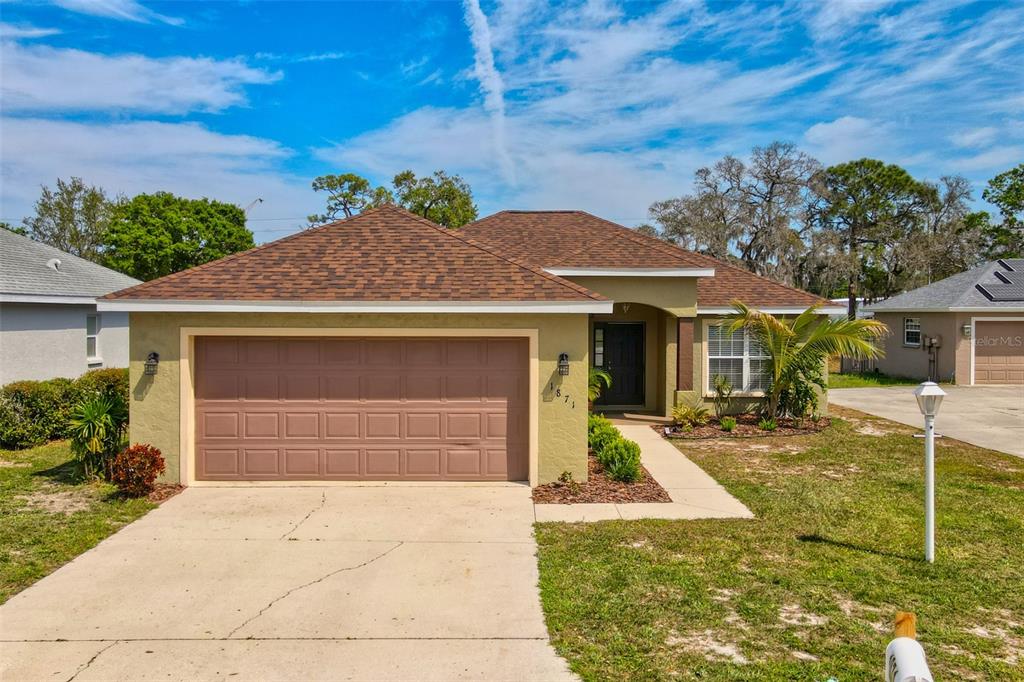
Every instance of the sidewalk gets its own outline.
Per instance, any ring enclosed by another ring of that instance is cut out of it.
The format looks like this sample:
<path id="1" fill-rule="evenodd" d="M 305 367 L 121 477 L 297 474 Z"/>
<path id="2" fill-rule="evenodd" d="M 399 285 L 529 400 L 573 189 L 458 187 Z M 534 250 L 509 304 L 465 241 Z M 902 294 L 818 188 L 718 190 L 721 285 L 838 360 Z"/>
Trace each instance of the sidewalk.
<path id="1" fill-rule="evenodd" d="M 640 444 L 642 464 L 672 498 L 672 503 L 572 504 L 534 504 L 535 515 L 537 522 L 585 522 L 621 519 L 690 519 L 713 518 L 753 518 L 753 514 L 738 500 L 729 493 L 711 477 L 645 423 L 620 423 L 615 424 L 624 437 Z"/>

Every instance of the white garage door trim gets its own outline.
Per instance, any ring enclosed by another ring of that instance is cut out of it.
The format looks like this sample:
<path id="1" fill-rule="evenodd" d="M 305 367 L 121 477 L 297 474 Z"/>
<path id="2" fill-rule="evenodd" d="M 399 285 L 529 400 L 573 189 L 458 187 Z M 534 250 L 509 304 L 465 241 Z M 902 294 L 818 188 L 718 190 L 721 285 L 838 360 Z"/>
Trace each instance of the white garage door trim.
<path id="1" fill-rule="evenodd" d="M 971 317 L 970 361 L 970 385 L 975 385 L 975 345 L 977 337 L 976 330 L 976 322 L 1022 321 L 1024 321 L 1024 317 L 994 317 L 988 316 L 986 317 Z"/>
<path id="2" fill-rule="evenodd" d="M 181 327 L 180 332 L 179 393 L 179 480 L 182 485 L 199 487 L 306 486 L 350 486 L 381 485 L 364 481 L 201 481 L 195 479 L 195 364 L 194 360 L 195 338 L 199 336 L 315 336 L 338 337 L 352 336 L 409 337 L 511 337 L 528 339 L 529 353 L 529 433 L 528 438 L 529 484 L 536 487 L 539 480 L 538 456 L 539 428 L 539 334 L 537 329 L 451 328 L 319 328 L 297 327 Z M 423 486 L 466 485 L 462 483 L 432 481 L 428 482 L 388 482 L 388 485 Z M 494 481 L 478 485 L 495 485 Z"/>

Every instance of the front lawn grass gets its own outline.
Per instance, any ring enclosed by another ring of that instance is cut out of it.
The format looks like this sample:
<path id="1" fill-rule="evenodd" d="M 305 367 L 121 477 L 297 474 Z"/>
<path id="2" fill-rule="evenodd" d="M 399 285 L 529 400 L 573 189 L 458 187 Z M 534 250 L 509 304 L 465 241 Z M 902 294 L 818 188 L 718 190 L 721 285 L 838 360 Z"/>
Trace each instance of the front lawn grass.
<path id="1" fill-rule="evenodd" d="M 830 373 L 828 377 L 828 389 L 845 388 L 856 388 L 885 386 L 918 385 L 922 380 L 903 377 L 891 376 L 879 373 L 868 372 L 864 373 Z"/>
<path id="2" fill-rule="evenodd" d="M 923 561 L 923 446 L 909 427 L 840 409 L 833 428 L 808 436 L 708 442 L 677 441 L 677 446 L 755 512 L 754 520 L 658 521 L 618 521 L 589 524 L 538 524 L 541 599 L 555 647 L 585 680 L 690 679 L 715 680 L 879 680 L 896 610 L 910 610 L 918 615 L 918 633 L 935 679 L 1024 680 L 1024 460 L 943 438 L 937 445 L 937 560 L 932 566 Z"/>
<path id="3" fill-rule="evenodd" d="M 81 483 L 75 476 L 71 452 L 66 442 L 53 443 L 20 451 L 0 450 L 0 603 L 93 546 L 122 527 L 156 506 L 145 499 L 125 499 L 117 495 L 114 486 L 101 482 Z"/>

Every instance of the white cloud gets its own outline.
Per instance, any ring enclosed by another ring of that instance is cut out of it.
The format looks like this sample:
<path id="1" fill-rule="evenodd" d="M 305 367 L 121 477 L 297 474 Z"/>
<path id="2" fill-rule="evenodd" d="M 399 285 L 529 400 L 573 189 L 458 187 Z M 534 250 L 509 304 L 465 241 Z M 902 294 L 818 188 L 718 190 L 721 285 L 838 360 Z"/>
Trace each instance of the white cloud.
<path id="1" fill-rule="evenodd" d="M 58 29 L 37 27 L 25 24 L 12 24 L 4 22 L 0 22 L 0 39 L 6 40 L 27 39 L 41 38 L 59 34 L 62 32 Z"/>
<path id="2" fill-rule="evenodd" d="M 140 55 L 106 55 L 73 49 L 62 49 L 43 46 L 27 46 L 5 41 L 0 47 L 2 81 L 0 88 L 5 111 L 75 111 L 124 109 L 139 112 L 184 113 L 192 110 L 217 111 L 246 103 L 244 86 L 270 83 L 280 79 L 280 73 L 252 67 L 241 60 L 181 57 L 153 58 Z"/>
<path id="3" fill-rule="evenodd" d="M 998 134 L 998 129 L 992 126 L 985 126 L 983 127 L 960 131 L 951 135 L 949 139 L 958 147 L 964 147 L 973 148 L 985 146 L 992 142 Z"/>
<path id="4" fill-rule="evenodd" d="M 182 19 L 161 14 L 149 9 L 135 0 L 54 0 L 55 4 L 74 12 L 96 16 L 143 23 L 160 22 L 176 26 L 184 24 Z"/>
<path id="5" fill-rule="evenodd" d="M 301 227 L 305 215 L 316 210 L 322 200 L 311 191 L 307 180 L 282 173 L 278 165 L 293 153 L 272 140 L 242 135 L 222 135 L 196 123 L 137 122 L 121 123 L 86 123 L 30 118 L 4 118 L 0 120 L 0 135 L 4 141 L 0 197 L 0 217 L 15 224 L 24 216 L 29 215 L 41 184 L 52 186 L 56 179 L 77 176 L 106 190 L 110 195 L 129 195 L 163 190 L 190 197 L 208 197 L 245 206 L 258 197 L 265 200 L 250 212 L 250 225 L 261 242 Z"/>
<path id="6" fill-rule="evenodd" d="M 504 92 L 504 84 L 502 78 L 495 65 L 490 30 L 487 18 L 480 7 L 479 0 L 465 0 L 464 5 L 466 22 L 470 30 L 471 41 L 474 49 L 474 75 L 480 84 L 484 95 L 484 107 L 491 116 L 493 132 L 492 140 L 495 153 L 506 179 L 510 182 L 515 182 L 515 171 L 507 150 Z"/>
<path id="7" fill-rule="evenodd" d="M 829 122 L 823 122 L 812 125 L 804 134 L 804 141 L 810 153 L 827 165 L 868 157 L 878 156 L 890 150 L 890 137 L 885 126 L 877 122 L 853 116 L 845 116 Z"/>

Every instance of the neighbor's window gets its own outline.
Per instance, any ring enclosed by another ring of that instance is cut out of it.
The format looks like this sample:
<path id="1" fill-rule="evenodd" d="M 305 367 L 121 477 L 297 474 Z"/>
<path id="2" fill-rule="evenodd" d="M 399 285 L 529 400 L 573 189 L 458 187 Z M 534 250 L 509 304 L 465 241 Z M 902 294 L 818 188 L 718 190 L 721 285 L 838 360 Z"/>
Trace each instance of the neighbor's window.
<path id="1" fill-rule="evenodd" d="M 604 367 L 604 328 L 595 328 L 594 333 L 594 344 L 593 363 L 594 367 Z"/>
<path id="2" fill-rule="evenodd" d="M 727 327 L 722 325 L 711 325 L 708 329 L 708 358 L 709 366 L 707 391 L 713 390 L 714 378 L 719 375 L 724 376 L 737 392 L 754 392 L 767 390 L 770 380 L 770 358 L 744 329 L 730 333 Z"/>
<path id="3" fill-rule="evenodd" d="M 99 358 L 98 335 L 100 324 L 100 315 L 96 314 L 91 314 L 86 316 L 86 336 L 87 358 L 91 360 Z"/>
<path id="4" fill-rule="evenodd" d="M 921 327 L 919 318 L 904 318 L 904 345 L 917 347 L 921 345 Z"/>

